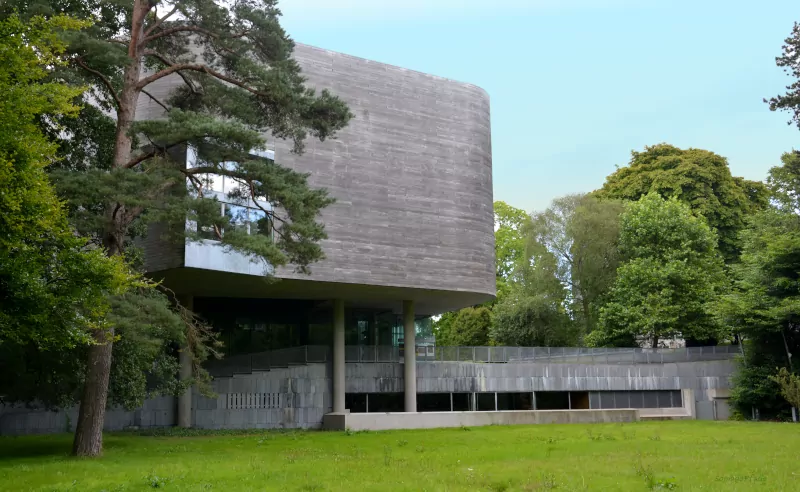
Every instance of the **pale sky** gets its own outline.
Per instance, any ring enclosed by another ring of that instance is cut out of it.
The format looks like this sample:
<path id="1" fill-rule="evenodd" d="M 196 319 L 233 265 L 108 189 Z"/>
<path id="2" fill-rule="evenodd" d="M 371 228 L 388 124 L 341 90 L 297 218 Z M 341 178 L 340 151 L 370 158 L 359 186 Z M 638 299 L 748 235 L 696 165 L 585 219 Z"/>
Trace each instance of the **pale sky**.
<path id="1" fill-rule="evenodd" d="M 556 196 L 596 189 L 617 166 L 627 164 L 631 150 L 662 142 L 711 150 L 728 158 L 734 175 L 761 180 L 784 152 L 800 146 L 800 130 L 786 125 L 788 114 L 770 112 L 761 99 L 780 93 L 790 81 L 773 62 L 795 21 L 800 21 L 800 2 L 787 0 L 742 1 L 738 0 L 496 0 L 488 3 L 471 0 L 282 0 L 283 24 L 295 41 L 478 85 L 490 93 L 492 110 L 494 198 L 529 211 L 544 208 Z"/>

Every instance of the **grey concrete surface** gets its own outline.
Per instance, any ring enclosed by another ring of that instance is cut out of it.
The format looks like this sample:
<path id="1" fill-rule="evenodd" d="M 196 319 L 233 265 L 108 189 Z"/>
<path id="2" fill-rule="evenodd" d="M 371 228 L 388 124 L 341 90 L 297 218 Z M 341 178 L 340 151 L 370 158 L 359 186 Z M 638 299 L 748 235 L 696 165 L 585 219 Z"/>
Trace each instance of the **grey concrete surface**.
<path id="1" fill-rule="evenodd" d="M 0 435 L 47 434 L 66 432 L 74 432 L 77 420 L 78 410 L 77 406 L 55 411 L 50 411 L 39 408 L 30 408 L 22 406 L 6 406 L 0 405 Z M 141 408 L 130 411 L 117 407 L 108 409 L 105 414 L 104 431 L 117 431 L 129 428 L 146 428 L 169 427 L 176 424 L 176 399 L 172 397 L 159 397 L 146 400 Z"/>
<path id="2" fill-rule="evenodd" d="M 337 202 L 324 210 L 321 217 L 329 237 L 321 244 L 327 258 L 313 265 L 311 275 L 296 274 L 291 268 L 280 268 L 275 275 L 286 280 L 278 290 L 240 281 L 240 277 L 262 275 L 263 268 L 204 243 L 177 246 L 184 256 L 177 260 L 174 247 L 161 243 L 155 233 L 146 241 L 146 264 L 150 271 L 164 277 L 173 290 L 197 295 L 258 296 L 287 296 L 366 302 L 400 311 L 403 299 L 417 300 L 419 314 L 433 314 L 489 300 L 495 293 L 491 140 L 489 98 L 485 92 L 475 86 L 300 44 L 294 54 L 312 88 L 330 90 L 346 101 L 356 118 L 336 138 L 321 142 L 309 138 L 304 155 L 292 154 L 288 143 L 270 138 L 277 163 L 309 174 L 310 186 L 327 189 Z M 147 87 L 156 98 L 163 98 L 180 83 L 180 77 L 168 76 Z M 142 96 L 137 110 L 138 118 L 159 117 L 164 109 Z M 212 272 L 249 273 L 220 281 Z M 345 289 L 340 286 L 369 286 L 371 290 Z"/>
<path id="3" fill-rule="evenodd" d="M 526 363 L 503 364 L 456 362 L 418 362 L 417 367 L 417 393 L 475 392 L 584 391 L 674 390 L 686 389 L 701 390 L 729 389 L 731 376 L 735 370 L 735 361 L 710 361 L 671 364 L 611 365 L 598 365 Z M 387 363 L 359 363 L 347 365 L 347 393 L 403 392 L 403 368 L 401 364 Z"/>
<path id="4" fill-rule="evenodd" d="M 732 360 L 673 364 L 612 365 L 530 364 L 501 364 L 422 362 L 416 364 L 418 393 L 438 393 L 583 391 L 682 390 L 683 408 L 642 409 L 642 418 L 719 418 L 728 414 L 726 399 L 735 365 Z M 332 368 L 327 364 L 310 364 L 213 380 L 216 398 L 209 398 L 193 393 L 192 398 L 192 427 L 214 429 L 237 428 L 321 428 L 324 414 L 331 413 L 333 407 L 331 378 Z M 404 363 L 347 363 L 345 367 L 345 387 L 347 393 L 402 393 L 404 389 Z M 26 409 L 0 407 L 0 434 L 12 434 L 61 432 L 74 427 L 76 409 L 57 412 L 30 411 Z M 129 426 L 147 427 L 176 425 L 176 400 L 170 397 L 147 401 L 142 409 L 131 412 L 114 409 L 107 413 L 106 428 L 115 431 Z M 711 400 L 720 402 L 715 409 Z"/>
<path id="5" fill-rule="evenodd" d="M 633 422 L 639 420 L 638 410 L 630 409 L 619 409 L 617 410 L 555 410 L 467 412 L 393 413 L 371 413 L 329 414 L 324 417 L 323 428 L 330 430 L 380 430 L 417 429 L 488 426 L 493 425 L 517 425 L 569 423 Z"/>
<path id="6" fill-rule="evenodd" d="M 333 317 L 333 326 L 334 330 L 333 337 L 332 364 L 333 412 L 344 412 L 345 410 L 345 346 L 345 308 L 343 300 L 337 298 L 334 302 Z"/>
<path id="7" fill-rule="evenodd" d="M 330 238 L 322 244 L 328 258 L 314 266 L 311 278 L 316 280 L 478 292 L 495 295 L 494 243 L 489 96 L 479 87 L 310 46 L 298 45 L 294 55 L 312 87 L 329 89 L 347 102 L 355 117 L 337 139 L 320 143 L 309 139 L 305 155 L 292 155 L 286 142 L 275 141 L 276 162 L 310 173 L 310 184 L 328 189 L 338 202 L 325 210 L 322 217 Z M 282 277 L 297 277 L 294 273 L 283 269 Z"/>
<path id="8" fill-rule="evenodd" d="M 416 412 L 417 408 L 417 402 L 416 343 L 416 332 L 414 306 L 414 302 L 406 299 L 403 303 L 404 352 L 404 362 L 403 366 L 404 376 L 404 407 L 406 412 Z"/>

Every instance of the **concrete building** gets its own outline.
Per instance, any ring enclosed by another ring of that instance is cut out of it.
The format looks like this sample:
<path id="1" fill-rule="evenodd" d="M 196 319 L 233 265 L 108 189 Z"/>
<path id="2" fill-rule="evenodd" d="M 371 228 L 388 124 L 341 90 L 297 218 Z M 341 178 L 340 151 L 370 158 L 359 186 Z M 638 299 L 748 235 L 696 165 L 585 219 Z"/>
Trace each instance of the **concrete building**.
<path id="1" fill-rule="evenodd" d="M 495 295 L 493 212 L 489 95 L 475 86 L 299 44 L 294 54 L 311 86 L 330 90 L 345 100 L 356 117 L 337 139 L 320 142 L 310 139 L 303 155 L 291 154 L 291 143 L 275 140 L 273 150 L 264 156 L 292 169 L 310 173 L 309 185 L 327 189 L 337 202 L 323 210 L 321 218 L 329 237 L 322 244 L 326 259 L 311 266 L 311 275 L 299 274 L 286 267 L 270 273 L 281 281 L 267 284 L 263 265 L 224 251 L 214 240 L 175 246 L 160 243 L 156 232 L 145 248 L 149 274 L 160 278 L 222 332 L 226 353 L 232 356 L 309 345 L 332 346 L 332 410 L 345 411 L 345 346 L 391 347 L 415 346 L 416 335 L 429 336 L 431 315 L 487 301 Z M 405 350 L 405 409 L 415 410 L 415 350 Z M 163 109 L 149 98 L 142 98 L 137 113 L 141 118 L 155 118 Z M 150 87 L 156 97 L 168 94 L 181 79 L 167 77 Z M 227 184 L 221 179 L 213 185 L 219 201 L 226 202 Z M 189 426 L 187 397 L 178 412 L 182 423 Z M 222 207 L 242 210 L 242 203 L 223 203 Z M 193 165 L 191 149 L 185 156 L 187 166 Z"/>
<path id="2" fill-rule="evenodd" d="M 115 408 L 107 413 L 106 429 L 179 425 L 207 428 L 318 428 L 325 422 L 334 427 L 369 428 L 572 420 L 719 417 L 715 400 L 726 397 L 732 365 L 728 357 L 677 361 L 658 359 L 606 359 L 560 358 L 550 352 L 544 360 L 510 359 L 513 348 L 470 348 L 450 353 L 430 343 L 430 316 L 487 301 L 495 296 L 495 279 L 490 114 L 488 94 L 475 86 L 299 44 L 294 54 L 311 86 L 329 89 L 347 102 L 355 117 L 335 141 L 308 141 L 305 155 L 292 154 L 288 143 L 277 141 L 265 157 L 309 174 L 310 185 L 327 189 L 337 202 L 324 210 L 321 217 L 329 237 L 321 244 L 327 258 L 311 266 L 310 276 L 282 268 L 271 272 L 280 282 L 265 282 L 265 266 L 226 252 L 213 240 L 176 245 L 163 243 L 155 229 L 145 244 L 147 270 L 165 283 L 221 332 L 227 358 L 208 367 L 215 376 L 215 399 L 189 393 L 179 398 L 160 397 L 131 412 Z M 0 409 L 0 433 L 52 432 L 74 429 L 76 408 L 53 413 L 10 407 Z M 226 203 L 227 184 L 221 179 L 212 184 L 224 213 L 230 207 L 247 209 L 249 204 Z M 147 98 L 140 98 L 139 117 L 156 117 L 161 108 Z M 167 95 L 176 82 L 167 76 L 149 88 L 156 97 Z M 398 425 L 398 412 L 422 413 Z M 546 410 L 561 412 L 544 417 L 517 413 Z M 178 157 L 192 166 L 191 150 Z M 573 418 L 563 411 L 590 411 Z M 492 412 L 507 410 L 504 418 Z"/>

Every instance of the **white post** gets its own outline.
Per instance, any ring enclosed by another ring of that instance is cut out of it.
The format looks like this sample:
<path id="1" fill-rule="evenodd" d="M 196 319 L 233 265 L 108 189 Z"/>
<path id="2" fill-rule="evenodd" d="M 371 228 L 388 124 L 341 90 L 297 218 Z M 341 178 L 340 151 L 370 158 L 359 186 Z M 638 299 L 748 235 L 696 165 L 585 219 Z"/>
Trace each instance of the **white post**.
<path id="1" fill-rule="evenodd" d="M 416 395 L 416 351 L 414 301 L 406 300 L 403 304 L 404 334 L 404 379 L 405 401 L 405 412 L 417 412 Z"/>
<path id="2" fill-rule="evenodd" d="M 333 300 L 333 365 L 333 413 L 341 413 L 345 412 L 345 320 L 344 301 L 340 299 Z"/>
<path id="3" fill-rule="evenodd" d="M 177 427 L 188 428 L 192 427 L 192 388 L 188 387 L 183 393 L 178 396 L 177 411 Z M 190 349 L 186 343 L 181 348 L 179 354 L 179 377 L 182 382 L 192 378 L 192 358 Z M 178 297 L 178 301 L 182 307 L 191 311 L 193 310 L 193 296 L 188 295 Z"/>

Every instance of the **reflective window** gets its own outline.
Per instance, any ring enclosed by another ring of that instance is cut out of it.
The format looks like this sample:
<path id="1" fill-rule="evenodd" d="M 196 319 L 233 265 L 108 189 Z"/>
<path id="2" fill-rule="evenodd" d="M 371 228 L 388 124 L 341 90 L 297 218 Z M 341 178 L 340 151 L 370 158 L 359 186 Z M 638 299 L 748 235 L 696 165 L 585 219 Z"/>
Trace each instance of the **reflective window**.
<path id="1" fill-rule="evenodd" d="M 249 234 L 249 229 L 250 217 L 249 219 L 250 209 L 240 206 L 226 203 L 224 206 L 224 213 L 232 225 L 234 230 L 248 234 Z"/>
<path id="2" fill-rule="evenodd" d="M 268 214 L 259 209 L 250 209 L 250 234 L 258 234 L 267 236 L 274 239 L 274 222 L 272 214 Z"/>

